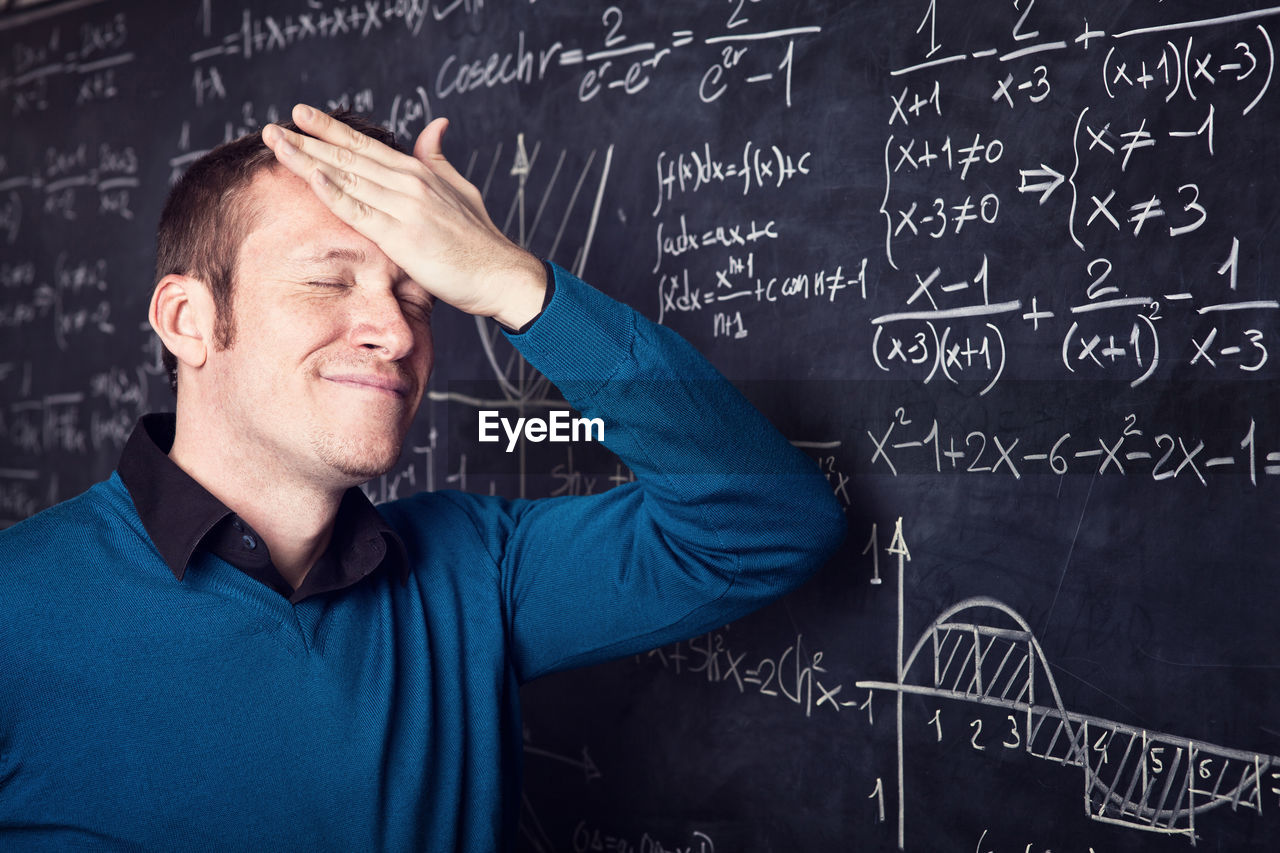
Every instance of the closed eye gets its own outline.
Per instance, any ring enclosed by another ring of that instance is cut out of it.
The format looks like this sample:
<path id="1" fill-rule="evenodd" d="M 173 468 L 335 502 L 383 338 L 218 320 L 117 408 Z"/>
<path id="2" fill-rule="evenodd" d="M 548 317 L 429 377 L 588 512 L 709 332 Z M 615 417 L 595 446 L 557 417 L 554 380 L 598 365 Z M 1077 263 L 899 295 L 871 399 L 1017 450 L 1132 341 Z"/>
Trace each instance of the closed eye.
<path id="1" fill-rule="evenodd" d="M 425 321 L 430 319 L 432 315 L 433 301 L 425 301 L 419 298 L 402 298 L 400 302 L 406 312 L 411 314 L 420 319 Z"/>
<path id="2" fill-rule="evenodd" d="M 435 302 L 434 297 L 423 287 L 407 279 L 402 279 L 395 288 L 395 294 L 404 311 L 426 321 L 430 320 Z"/>

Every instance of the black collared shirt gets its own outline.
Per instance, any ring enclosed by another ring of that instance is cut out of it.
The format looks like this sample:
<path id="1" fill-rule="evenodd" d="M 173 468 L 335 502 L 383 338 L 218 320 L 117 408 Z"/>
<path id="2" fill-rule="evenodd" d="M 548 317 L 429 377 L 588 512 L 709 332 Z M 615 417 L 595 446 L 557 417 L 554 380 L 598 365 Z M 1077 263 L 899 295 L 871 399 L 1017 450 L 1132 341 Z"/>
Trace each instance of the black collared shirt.
<path id="1" fill-rule="evenodd" d="M 175 433 L 175 415 L 153 414 L 141 417 L 121 455 L 117 471 L 130 494 L 144 526 L 160 554 L 179 581 L 194 553 L 203 548 L 296 603 L 312 596 L 352 586 L 376 570 L 397 572 L 403 583 L 409 571 L 403 543 L 359 488 L 348 489 L 340 504 L 330 544 L 295 591 L 274 566 L 266 544 L 253 529 L 168 457 Z"/>

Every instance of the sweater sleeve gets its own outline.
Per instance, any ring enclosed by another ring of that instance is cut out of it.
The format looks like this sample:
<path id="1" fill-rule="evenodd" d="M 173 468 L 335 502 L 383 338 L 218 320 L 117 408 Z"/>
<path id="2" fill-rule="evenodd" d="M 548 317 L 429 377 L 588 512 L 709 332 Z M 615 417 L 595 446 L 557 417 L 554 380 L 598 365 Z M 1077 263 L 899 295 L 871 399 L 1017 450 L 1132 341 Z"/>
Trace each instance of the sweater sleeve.
<path id="1" fill-rule="evenodd" d="M 599 495 L 511 502 L 491 543 L 499 567 L 512 655 L 521 681 L 556 670 L 642 651 L 714 628 L 740 617 L 794 588 L 825 562 L 844 537 L 844 515 L 816 465 L 781 436 L 715 368 L 674 332 L 651 322 L 555 266 L 555 294 L 541 315 L 524 333 L 507 335 L 532 366 L 553 382 L 583 417 L 604 420 L 604 442 L 638 477 Z"/>

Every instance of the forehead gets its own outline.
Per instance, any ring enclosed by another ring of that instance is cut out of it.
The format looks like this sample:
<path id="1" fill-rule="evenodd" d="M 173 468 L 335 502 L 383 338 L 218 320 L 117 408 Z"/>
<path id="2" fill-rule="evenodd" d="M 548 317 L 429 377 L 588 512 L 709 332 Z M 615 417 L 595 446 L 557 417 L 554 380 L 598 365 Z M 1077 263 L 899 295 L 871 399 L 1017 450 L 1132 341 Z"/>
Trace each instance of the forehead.
<path id="1" fill-rule="evenodd" d="M 281 167 L 262 169 L 252 179 L 245 197 L 245 214 L 250 227 L 240 248 L 239 262 L 242 272 L 250 263 L 253 267 L 326 263 L 382 269 L 392 272 L 399 270 L 373 242 L 340 220 L 314 194 L 306 182 Z"/>

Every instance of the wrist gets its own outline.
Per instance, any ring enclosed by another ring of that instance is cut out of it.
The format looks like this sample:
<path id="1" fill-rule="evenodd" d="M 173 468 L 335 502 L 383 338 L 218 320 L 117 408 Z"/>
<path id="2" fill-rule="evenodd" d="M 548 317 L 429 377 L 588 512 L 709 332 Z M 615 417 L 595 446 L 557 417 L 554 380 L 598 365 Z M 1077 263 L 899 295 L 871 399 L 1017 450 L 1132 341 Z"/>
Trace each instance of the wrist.
<path id="1" fill-rule="evenodd" d="M 503 303 L 496 312 L 491 315 L 494 320 L 507 329 L 513 331 L 521 329 L 541 313 L 544 305 L 546 290 L 546 271 L 542 261 L 530 254 L 524 253 L 524 258 L 520 266 L 513 270 L 505 287 Z"/>

